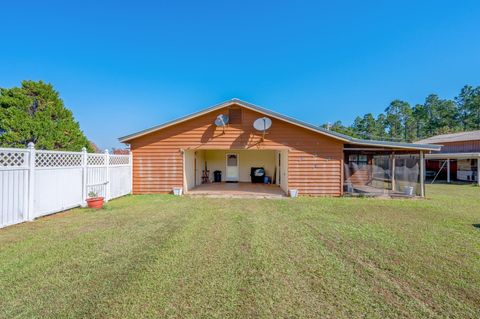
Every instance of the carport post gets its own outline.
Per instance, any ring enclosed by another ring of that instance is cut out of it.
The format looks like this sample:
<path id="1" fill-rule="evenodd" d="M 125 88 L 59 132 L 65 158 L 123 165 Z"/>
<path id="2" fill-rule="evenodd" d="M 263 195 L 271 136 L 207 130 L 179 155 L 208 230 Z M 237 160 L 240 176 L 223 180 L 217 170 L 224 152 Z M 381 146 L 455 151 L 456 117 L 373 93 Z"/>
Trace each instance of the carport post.
<path id="1" fill-rule="evenodd" d="M 396 153 L 392 152 L 391 157 L 391 181 L 392 185 L 391 190 L 394 191 L 395 191 L 395 154 Z"/>
<path id="2" fill-rule="evenodd" d="M 451 182 L 450 177 L 450 159 L 448 158 L 446 159 L 447 163 L 447 183 L 450 183 Z"/>
<path id="3" fill-rule="evenodd" d="M 424 152 L 422 151 L 420 151 L 420 174 L 419 172 L 420 178 L 420 195 L 421 197 L 425 197 L 425 163 Z"/>
<path id="4" fill-rule="evenodd" d="M 480 185 L 480 155 L 477 159 L 477 181 L 479 187 Z"/>

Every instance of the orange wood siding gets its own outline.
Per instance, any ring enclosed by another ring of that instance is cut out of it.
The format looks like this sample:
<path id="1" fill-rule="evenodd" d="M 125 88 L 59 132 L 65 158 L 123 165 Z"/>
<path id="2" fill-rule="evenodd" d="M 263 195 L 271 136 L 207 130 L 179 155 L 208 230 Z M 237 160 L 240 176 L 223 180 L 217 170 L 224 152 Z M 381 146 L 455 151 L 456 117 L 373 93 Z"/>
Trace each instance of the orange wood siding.
<path id="1" fill-rule="evenodd" d="M 183 186 L 183 158 L 182 149 L 252 149 L 289 150 L 288 163 L 288 182 L 289 188 L 297 188 L 304 195 L 325 195 L 338 196 L 342 194 L 343 142 L 280 120 L 272 119 L 272 127 L 268 131 L 262 143 L 260 133 L 255 131 L 252 126 L 253 121 L 264 114 L 243 108 L 242 124 L 229 125 L 224 131 L 213 124 L 217 114 L 228 114 L 228 107 L 189 120 L 137 138 L 130 141 L 133 158 L 133 193 L 137 194 L 170 192 L 174 186 Z"/>

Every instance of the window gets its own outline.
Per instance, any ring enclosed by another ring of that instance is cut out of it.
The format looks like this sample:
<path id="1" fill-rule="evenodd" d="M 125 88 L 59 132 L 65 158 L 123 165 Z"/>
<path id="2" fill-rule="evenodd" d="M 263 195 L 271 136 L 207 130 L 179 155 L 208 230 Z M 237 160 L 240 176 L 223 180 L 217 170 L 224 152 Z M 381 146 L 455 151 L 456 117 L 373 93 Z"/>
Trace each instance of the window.
<path id="1" fill-rule="evenodd" d="M 238 107 L 233 107 L 235 108 L 229 108 L 229 123 L 232 124 L 241 124 L 242 122 L 242 109 Z"/>
<path id="2" fill-rule="evenodd" d="M 227 155 L 227 166 L 237 166 L 237 155 L 235 154 L 229 154 L 231 155 Z"/>
<path id="3" fill-rule="evenodd" d="M 368 163 L 368 159 L 367 155 L 351 154 L 349 156 L 349 166 L 353 168 L 354 164 L 360 167 L 366 166 Z"/>

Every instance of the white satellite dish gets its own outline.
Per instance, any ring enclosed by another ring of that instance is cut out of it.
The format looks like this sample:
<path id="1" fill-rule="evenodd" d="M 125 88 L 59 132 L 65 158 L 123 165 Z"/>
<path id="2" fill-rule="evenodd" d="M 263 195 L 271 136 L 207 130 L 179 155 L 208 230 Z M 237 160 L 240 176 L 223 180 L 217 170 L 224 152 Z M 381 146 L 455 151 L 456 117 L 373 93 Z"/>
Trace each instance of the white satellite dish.
<path id="1" fill-rule="evenodd" d="M 219 114 L 221 115 L 218 115 L 214 123 L 215 123 L 216 126 L 223 127 L 227 125 L 229 121 L 229 117 L 223 114 Z"/>
<path id="2" fill-rule="evenodd" d="M 271 119 L 270 119 L 266 117 L 261 117 L 263 118 L 258 118 L 258 119 L 254 121 L 253 126 L 256 130 L 261 131 L 262 131 L 263 135 L 262 136 L 262 142 L 264 139 L 266 130 L 267 130 L 271 127 L 272 123 Z"/>
<path id="3" fill-rule="evenodd" d="M 258 119 L 254 121 L 253 126 L 256 130 L 265 132 L 267 130 L 271 127 L 272 123 L 271 119 L 270 119 L 266 117 L 261 117 L 263 118 L 258 118 Z"/>

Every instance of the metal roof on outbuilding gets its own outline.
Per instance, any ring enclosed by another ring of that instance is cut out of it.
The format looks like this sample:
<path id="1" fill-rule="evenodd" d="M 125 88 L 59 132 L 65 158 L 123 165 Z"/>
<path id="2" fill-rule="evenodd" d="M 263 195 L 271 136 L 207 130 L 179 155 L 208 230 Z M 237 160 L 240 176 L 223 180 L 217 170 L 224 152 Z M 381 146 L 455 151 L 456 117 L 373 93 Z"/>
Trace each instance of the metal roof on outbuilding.
<path id="1" fill-rule="evenodd" d="M 417 141 L 417 143 L 428 143 L 435 144 L 439 143 L 458 142 L 465 141 L 480 140 L 480 129 L 475 131 L 462 132 L 446 134 L 438 135 L 425 139 Z"/>

